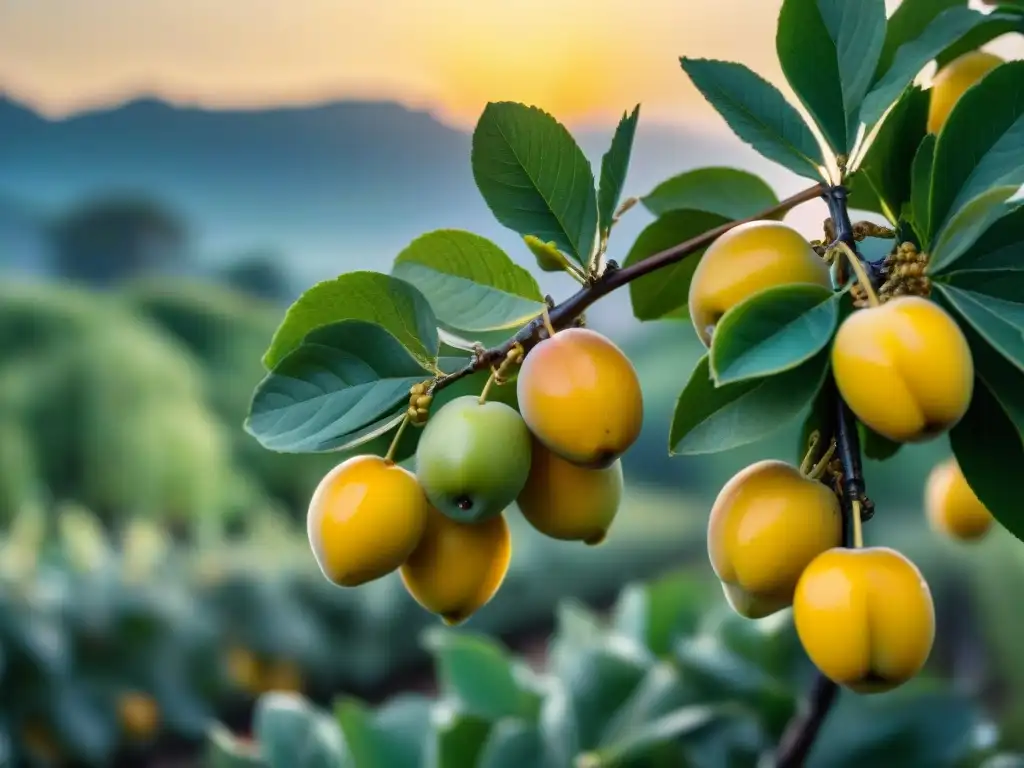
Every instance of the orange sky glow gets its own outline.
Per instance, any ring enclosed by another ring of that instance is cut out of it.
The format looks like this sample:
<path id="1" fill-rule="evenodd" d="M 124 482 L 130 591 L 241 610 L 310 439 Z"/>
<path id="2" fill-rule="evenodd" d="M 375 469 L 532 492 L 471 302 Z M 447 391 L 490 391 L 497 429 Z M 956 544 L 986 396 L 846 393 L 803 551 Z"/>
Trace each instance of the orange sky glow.
<path id="1" fill-rule="evenodd" d="M 486 101 L 510 99 L 540 105 L 567 123 L 610 122 L 639 101 L 648 120 L 704 122 L 716 118 L 678 68 L 681 54 L 741 60 L 781 86 L 782 80 L 774 49 L 774 26 L 781 0 L 379 0 L 358 3 L 347 0 L 12 0 L 0 5 L 0 89 L 53 116 L 146 94 L 214 107 L 275 105 L 341 98 L 384 98 L 431 109 L 450 122 L 471 126 Z M 1010 55 L 1024 55 L 1019 39 L 1009 46 Z"/>

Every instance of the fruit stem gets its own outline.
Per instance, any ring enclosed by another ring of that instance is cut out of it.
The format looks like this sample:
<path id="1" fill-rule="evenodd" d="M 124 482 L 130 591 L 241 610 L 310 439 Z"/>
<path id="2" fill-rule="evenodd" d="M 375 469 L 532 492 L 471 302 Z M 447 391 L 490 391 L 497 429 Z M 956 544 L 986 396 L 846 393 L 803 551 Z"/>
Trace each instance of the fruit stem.
<path id="1" fill-rule="evenodd" d="M 397 450 L 398 445 L 407 426 L 410 420 L 407 414 L 401 421 L 389 447 L 387 452 L 384 457 L 384 461 L 388 464 L 395 464 L 393 458 Z"/>
<path id="2" fill-rule="evenodd" d="M 495 383 L 497 371 L 492 369 L 491 373 L 482 390 L 478 399 L 479 404 L 482 405 L 486 403 L 488 394 L 491 388 Z"/>
<path id="3" fill-rule="evenodd" d="M 853 531 L 853 547 L 858 549 L 863 548 L 863 534 L 862 515 L 861 502 L 855 498 L 851 504 L 851 508 Z"/>
<path id="4" fill-rule="evenodd" d="M 812 468 L 814 455 L 821 438 L 820 432 L 816 430 L 810 434 L 808 441 L 808 447 L 799 469 L 800 473 L 808 477 Z"/>
<path id="5" fill-rule="evenodd" d="M 821 460 L 811 468 L 807 475 L 808 479 L 816 480 L 820 479 L 829 464 L 832 460 L 836 450 L 836 443 L 832 441 Z"/>
<path id="6" fill-rule="evenodd" d="M 549 309 L 546 302 L 542 310 L 542 316 L 543 324 L 549 338 L 553 337 L 557 333 L 551 321 Z"/>
<path id="7" fill-rule="evenodd" d="M 625 267 L 621 267 L 609 260 L 601 277 L 583 286 L 573 295 L 547 312 L 547 321 L 555 330 L 571 326 L 576 319 L 597 300 L 642 277 L 676 264 L 685 258 L 701 251 L 722 235 L 743 224 L 777 217 L 802 204 L 829 195 L 830 189 L 823 184 L 816 184 L 782 201 L 776 205 L 747 218 L 728 222 L 704 233 Z M 499 364 L 516 344 L 529 348 L 538 340 L 541 329 L 546 329 L 543 315 L 533 319 L 502 345 L 479 351 L 464 367 L 436 379 L 429 390 L 431 394 L 481 370 Z"/>
<path id="8" fill-rule="evenodd" d="M 837 241 L 834 247 L 839 250 L 842 251 L 855 274 L 859 283 L 864 289 L 868 297 L 868 301 L 872 307 L 876 307 L 880 305 L 880 301 L 872 283 L 859 257 L 849 245 L 842 241 Z"/>

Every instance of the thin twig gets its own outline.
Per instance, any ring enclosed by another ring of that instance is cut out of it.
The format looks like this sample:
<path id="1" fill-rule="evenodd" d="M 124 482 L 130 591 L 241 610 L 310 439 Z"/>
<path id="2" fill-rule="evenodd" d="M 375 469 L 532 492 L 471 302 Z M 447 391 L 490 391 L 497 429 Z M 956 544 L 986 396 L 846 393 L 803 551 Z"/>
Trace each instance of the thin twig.
<path id="1" fill-rule="evenodd" d="M 741 224 L 774 217 L 804 203 L 820 197 L 828 191 L 823 185 L 816 185 L 782 201 L 777 205 L 746 219 L 729 222 L 682 243 L 648 257 L 627 267 L 620 267 L 613 261 L 608 261 L 604 274 L 595 281 L 586 285 L 563 302 L 550 308 L 547 316 L 554 329 L 560 330 L 570 326 L 588 308 L 599 299 L 637 279 L 678 262 L 707 246 L 723 234 Z M 512 347 L 519 343 L 527 350 L 547 335 L 543 317 L 539 315 L 528 323 L 513 336 L 501 345 L 481 351 L 464 367 L 437 379 L 429 390 L 434 392 L 478 371 L 489 368 L 501 362 Z"/>

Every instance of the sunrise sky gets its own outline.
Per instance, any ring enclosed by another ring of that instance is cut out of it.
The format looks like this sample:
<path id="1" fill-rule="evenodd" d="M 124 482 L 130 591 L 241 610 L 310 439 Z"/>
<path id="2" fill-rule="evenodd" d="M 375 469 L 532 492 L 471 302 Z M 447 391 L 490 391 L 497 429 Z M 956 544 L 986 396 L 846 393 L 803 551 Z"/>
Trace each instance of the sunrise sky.
<path id="1" fill-rule="evenodd" d="M 176 102 L 220 106 L 260 106 L 353 97 L 391 98 L 412 106 L 426 106 L 453 123 L 471 124 L 487 100 L 511 99 L 538 104 L 569 123 L 610 121 L 637 102 L 642 102 L 646 119 L 704 121 L 713 115 L 678 67 L 679 54 L 741 60 L 778 84 L 783 84 L 774 49 L 774 27 L 781 0 L 362 0 L 0 0 L 0 89 L 54 117 L 148 93 Z M 1021 56 L 1021 43 L 1013 43 L 1009 50 Z"/>

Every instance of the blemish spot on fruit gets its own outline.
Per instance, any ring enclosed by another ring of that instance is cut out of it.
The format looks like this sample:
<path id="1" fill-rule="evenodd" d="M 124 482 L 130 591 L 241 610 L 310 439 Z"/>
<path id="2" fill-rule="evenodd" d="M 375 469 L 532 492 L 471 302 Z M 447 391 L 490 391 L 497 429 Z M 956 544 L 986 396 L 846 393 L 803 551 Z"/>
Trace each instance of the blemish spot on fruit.
<path id="1" fill-rule="evenodd" d="M 455 503 L 458 508 L 463 511 L 470 511 L 473 506 L 473 501 L 467 496 L 460 496 L 455 499 Z"/>

